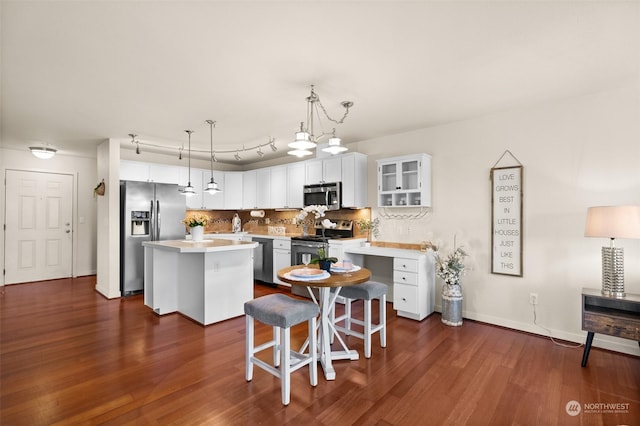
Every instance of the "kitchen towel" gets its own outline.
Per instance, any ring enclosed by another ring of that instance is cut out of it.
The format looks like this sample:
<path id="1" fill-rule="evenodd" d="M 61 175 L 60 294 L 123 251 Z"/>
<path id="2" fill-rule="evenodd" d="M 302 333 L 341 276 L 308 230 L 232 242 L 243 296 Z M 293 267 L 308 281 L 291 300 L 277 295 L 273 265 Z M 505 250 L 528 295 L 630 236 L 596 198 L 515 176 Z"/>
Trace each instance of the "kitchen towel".
<path id="1" fill-rule="evenodd" d="M 250 213 L 251 217 L 258 218 L 263 218 L 265 215 L 265 211 L 263 210 L 252 210 Z"/>

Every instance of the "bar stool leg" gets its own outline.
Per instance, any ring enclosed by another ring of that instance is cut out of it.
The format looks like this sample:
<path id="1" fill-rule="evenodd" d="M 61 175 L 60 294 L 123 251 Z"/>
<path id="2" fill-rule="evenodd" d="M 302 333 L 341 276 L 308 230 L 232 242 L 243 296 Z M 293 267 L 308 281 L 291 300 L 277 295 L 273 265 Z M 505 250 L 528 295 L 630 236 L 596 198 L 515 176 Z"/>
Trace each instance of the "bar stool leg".
<path id="1" fill-rule="evenodd" d="M 318 372 L 317 359 L 318 355 L 317 334 L 316 327 L 317 321 L 315 317 L 308 321 L 309 349 L 309 356 L 311 357 L 310 368 L 310 384 L 313 386 L 317 386 L 318 380 Z"/>
<path id="2" fill-rule="evenodd" d="M 290 339 L 290 328 L 280 329 L 281 333 L 281 349 L 280 347 L 281 363 L 280 372 L 282 396 L 282 401 L 284 405 L 288 405 L 290 402 L 291 369 Z"/>
<path id="3" fill-rule="evenodd" d="M 251 362 L 251 357 L 253 357 L 255 353 L 254 350 L 254 321 L 252 316 L 246 315 L 245 318 L 246 327 L 245 352 L 245 361 L 246 368 L 245 375 L 247 381 L 251 381 L 253 376 L 253 362 Z"/>
<path id="4" fill-rule="evenodd" d="M 273 355 L 273 362 L 275 367 L 276 367 L 280 366 L 281 352 L 281 343 L 280 328 L 275 326 L 273 328 L 273 338 L 274 342 Z"/>
<path id="5" fill-rule="evenodd" d="M 365 358 L 371 358 L 371 300 L 364 300 L 364 348 Z"/>
<path id="6" fill-rule="evenodd" d="M 382 326 L 380 332 L 380 341 L 381 347 L 386 347 L 386 296 L 384 293 L 379 300 L 379 321 Z"/>

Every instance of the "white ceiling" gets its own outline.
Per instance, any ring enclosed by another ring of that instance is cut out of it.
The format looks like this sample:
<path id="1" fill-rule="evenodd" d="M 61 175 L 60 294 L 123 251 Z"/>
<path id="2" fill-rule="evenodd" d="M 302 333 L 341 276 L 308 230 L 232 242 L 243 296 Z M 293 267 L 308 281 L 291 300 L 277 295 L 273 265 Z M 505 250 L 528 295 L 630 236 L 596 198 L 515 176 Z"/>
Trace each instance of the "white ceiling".
<path id="1" fill-rule="evenodd" d="M 2 142 L 5 147 L 27 146 L 44 141 L 69 154 L 90 150 L 107 138 L 122 138 L 124 146 L 132 148 L 127 133 L 137 133 L 141 141 L 176 148 L 187 142 L 183 129 L 193 129 L 193 149 L 209 150 L 209 129 L 205 119 L 217 120 L 213 141 L 216 149 L 240 149 L 266 143 L 273 136 L 279 151 L 264 150 L 267 159 L 283 153 L 306 114 L 306 98 L 312 83 L 330 115 L 338 117 L 344 112 L 339 102 L 351 99 L 355 104 L 344 124 L 336 130 L 346 144 L 540 102 L 586 94 L 625 85 L 640 80 L 640 2 L 559 2 L 295 1 L 287 2 L 153 1 L 1 1 Z M 254 151 L 242 154 L 243 161 L 258 161 Z M 234 162 L 233 155 L 218 155 L 219 160 Z"/>

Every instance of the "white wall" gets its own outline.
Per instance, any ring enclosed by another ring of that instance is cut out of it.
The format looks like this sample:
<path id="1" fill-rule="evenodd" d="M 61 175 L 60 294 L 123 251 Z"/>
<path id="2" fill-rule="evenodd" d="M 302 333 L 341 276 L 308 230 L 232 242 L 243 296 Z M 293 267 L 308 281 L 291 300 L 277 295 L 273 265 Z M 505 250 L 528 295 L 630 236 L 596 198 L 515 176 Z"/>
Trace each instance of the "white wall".
<path id="1" fill-rule="evenodd" d="M 418 242 L 425 240 L 440 241 L 445 255 L 452 250 L 454 234 L 470 253 L 467 263 L 471 270 L 463 280 L 465 317 L 540 334 L 548 334 L 533 324 L 533 311 L 528 302 L 530 292 L 538 293 L 537 322 L 553 331 L 553 336 L 584 343 L 585 332 L 581 332 L 581 291 L 582 287 L 601 288 L 601 265 L 600 248 L 609 244 L 607 240 L 583 237 L 587 207 L 597 205 L 640 204 L 640 88 L 636 85 L 627 88 L 515 110 L 471 120 L 360 142 L 355 149 L 369 155 L 369 200 L 376 201 L 376 159 L 410 153 L 426 152 L 433 156 L 433 209 L 421 220 L 382 219 L 380 241 Z M 490 274 L 491 244 L 491 206 L 490 169 L 508 148 L 524 166 L 523 236 L 523 278 Z M 626 291 L 640 294 L 640 240 L 621 240 L 616 244 L 625 248 Z M 638 342 L 597 335 L 593 345 L 639 355 Z M 380 215 L 380 210 L 374 208 L 373 215 Z"/>
<path id="2" fill-rule="evenodd" d="M 97 183 L 96 162 L 95 158 L 64 155 L 59 154 L 48 160 L 37 159 L 27 150 L 19 150 L 0 148 L 0 168 L 4 182 L 7 169 L 41 172 L 65 173 L 74 175 L 73 214 L 74 248 L 72 272 L 74 276 L 92 275 L 96 273 L 96 207 L 97 201 L 93 196 L 93 189 Z M 3 183 L 0 190 L 0 213 L 4 224 L 5 204 L 5 187 Z M 4 270 L 4 243 L 5 239 L 4 226 L 1 231 L 0 252 L 0 263 Z M 0 284 L 4 284 L 4 275 L 0 275 Z"/>

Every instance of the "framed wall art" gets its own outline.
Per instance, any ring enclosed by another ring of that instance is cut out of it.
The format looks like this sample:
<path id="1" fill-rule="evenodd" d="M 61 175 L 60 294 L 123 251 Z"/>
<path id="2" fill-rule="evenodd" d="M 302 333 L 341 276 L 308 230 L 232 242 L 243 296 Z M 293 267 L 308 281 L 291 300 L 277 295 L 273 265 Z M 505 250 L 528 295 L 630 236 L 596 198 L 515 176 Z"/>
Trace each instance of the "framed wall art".
<path id="1" fill-rule="evenodd" d="M 522 223 L 523 214 L 522 210 L 523 192 L 522 182 L 523 168 L 521 164 L 517 166 L 501 167 L 492 167 L 491 172 L 492 198 L 491 206 L 492 210 L 491 219 L 491 238 L 492 242 L 491 273 L 523 277 L 522 262 L 523 258 L 522 249 L 523 244 Z"/>

